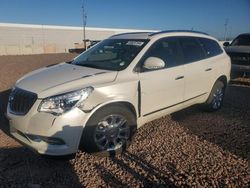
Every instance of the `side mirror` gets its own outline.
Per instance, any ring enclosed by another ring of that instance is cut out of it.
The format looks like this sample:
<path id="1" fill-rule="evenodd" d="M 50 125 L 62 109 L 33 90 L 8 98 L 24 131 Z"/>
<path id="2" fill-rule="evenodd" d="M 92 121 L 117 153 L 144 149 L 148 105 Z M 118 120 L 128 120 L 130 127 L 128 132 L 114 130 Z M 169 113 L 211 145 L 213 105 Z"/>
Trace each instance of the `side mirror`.
<path id="1" fill-rule="evenodd" d="M 165 63 L 162 59 L 155 57 L 150 57 L 146 59 L 143 65 L 143 68 L 149 70 L 156 70 L 165 68 Z"/>
<path id="2" fill-rule="evenodd" d="M 224 42 L 223 45 L 225 47 L 229 46 L 231 44 L 228 42 Z"/>

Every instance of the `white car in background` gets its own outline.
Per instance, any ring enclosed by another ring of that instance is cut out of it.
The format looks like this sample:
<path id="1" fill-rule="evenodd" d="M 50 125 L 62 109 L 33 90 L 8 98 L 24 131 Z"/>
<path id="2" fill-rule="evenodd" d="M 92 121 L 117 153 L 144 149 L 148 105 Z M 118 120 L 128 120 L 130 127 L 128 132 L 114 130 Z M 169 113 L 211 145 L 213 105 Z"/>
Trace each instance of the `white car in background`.
<path id="1" fill-rule="evenodd" d="M 77 57 L 72 62 L 58 64 L 40 69 L 26 75 L 16 82 L 9 99 L 7 115 L 10 120 L 10 132 L 17 140 L 41 154 L 57 156 L 72 154 L 77 152 L 79 148 L 91 153 L 100 152 L 113 155 L 121 152 L 129 145 L 132 137 L 137 129 L 146 123 L 153 120 L 195 104 L 201 104 L 207 111 L 215 111 L 221 108 L 227 83 L 230 79 L 230 72 L 231 66 L 230 59 L 214 38 L 204 33 L 191 31 L 165 31 L 154 33 L 131 33 L 115 35 L 99 43 Z"/>

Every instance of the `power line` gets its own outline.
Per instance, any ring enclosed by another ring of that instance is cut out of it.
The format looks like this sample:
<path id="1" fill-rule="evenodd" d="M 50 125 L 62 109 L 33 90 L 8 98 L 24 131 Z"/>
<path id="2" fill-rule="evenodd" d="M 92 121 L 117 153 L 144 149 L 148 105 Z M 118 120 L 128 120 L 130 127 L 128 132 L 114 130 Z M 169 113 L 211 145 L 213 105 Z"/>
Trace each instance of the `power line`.
<path id="1" fill-rule="evenodd" d="M 84 48 L 86 49 L 87 48 L 86 43 L 86 30 L 87 18 L 87 14 L 85 8 L 85 0 L 83 0 L 82 3 L 82 20 L 83 32 L 83 36 Z"/>

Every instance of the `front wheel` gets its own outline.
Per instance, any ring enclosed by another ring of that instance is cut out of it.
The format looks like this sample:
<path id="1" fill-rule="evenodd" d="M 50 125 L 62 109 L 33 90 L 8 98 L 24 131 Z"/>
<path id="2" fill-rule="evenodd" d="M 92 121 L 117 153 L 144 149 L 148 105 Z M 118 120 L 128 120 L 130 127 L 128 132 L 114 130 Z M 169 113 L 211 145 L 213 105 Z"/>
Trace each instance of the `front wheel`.
<path id="1" fill-rule="evenodd" d="M 221 81 L 217 81 L 214 85 L 210 94 L 207 100 L 202 106 L 205 111 L 207 111 L 211 112 L 219 110 L 222 107 L 224 98 L 225 90 L 225 84 Z"/>
<path id="2" fill-rule="evenodd" d="M 92 116 L 87 123 L 82 135 L 80 146 L 85 151 L 89 153 L 96 153 L 101 155 L 108 156 L 112 155 L 119 154 L 128 147 L 131 141 L 133 135 L 136 129 L 136 121 L 135 116 L 126 106 L 122 105 L 115 105 L 111 106 L 104 107 L 98 110 Z"/>

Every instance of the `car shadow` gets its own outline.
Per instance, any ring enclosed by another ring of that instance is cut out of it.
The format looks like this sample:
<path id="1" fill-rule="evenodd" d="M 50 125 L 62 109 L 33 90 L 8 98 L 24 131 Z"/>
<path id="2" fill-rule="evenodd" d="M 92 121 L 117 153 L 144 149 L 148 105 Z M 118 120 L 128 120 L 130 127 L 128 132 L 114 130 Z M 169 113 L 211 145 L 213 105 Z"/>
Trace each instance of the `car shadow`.
<path id="1" fill-rule="evenodd" d="M 24 147 L 16 147 L 14 148 L 0 148 L 0 185 L 4 187 L 66 187 L 82 187 L 74 170 L 72 166 L 69 161 L 63 160 L 55 160 L 42 157 L 34 153 L 28 149 Z"/>
<path id="2" fill-rule="evenodd" d="M 149 188 L 154 187 L 177 187 L 170 180 L 169 172 L 163 172 L 163 171 L 156 168 L 141 157 L 131 153 L 129 151 L 125 151 L 121 156 L 116 157 L 112 157 L 109 159 L 125 173 L 128 173 L 132 175 L 135 180 L 140 182 L 143 184 L 140 186 Z M 127 187 L 129 186 L 124 183 L 123 184 L 121 180 L 112 173 L 112 171 L 108 171 L 105 167 L 99 164 L 95 164 L 95 168 L 99 171 L 101 177 L 105 182 L 108 185 L 112 187 Z M 172 165 L 169 164 L 167 168 L 173 175 L 176 171 L 176 168 Z M 133 168 L 131 165 L 128 164 L 133 164 Z"/>
<path id="3" fill-rule="evenodd" d="M 211 113 L 206 112 L 202 112 L 197 106 L 193 106 L 175 113 L 171 115 L 172 119 L 177 122 L 188 131 L 188 132 L 217 145 L 223 149 L 223 150 L 228 151 L 238 156 L 248 160 L 250 159 L 250 140 L 249 136 L 250 130 L 249 124 L 250 126 L 250 102 L 249 98 L 250 94 L 250 87 L 242 85 L 230 85 L 227 89 L 224 102 L 224 106 L 219 111 Z"/>

